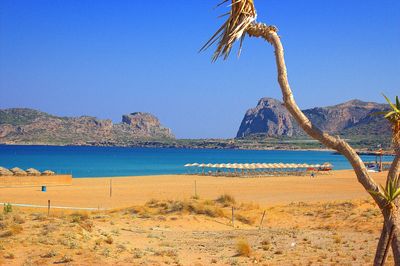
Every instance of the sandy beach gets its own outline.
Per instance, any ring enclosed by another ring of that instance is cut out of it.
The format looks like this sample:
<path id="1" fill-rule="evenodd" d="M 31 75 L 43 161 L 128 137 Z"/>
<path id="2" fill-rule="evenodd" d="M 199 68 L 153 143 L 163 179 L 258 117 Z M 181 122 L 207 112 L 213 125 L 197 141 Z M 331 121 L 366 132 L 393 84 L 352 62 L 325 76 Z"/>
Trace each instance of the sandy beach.
<path id="1" fill-rule="evenodd" d="M 49 198 L 55 206 L 106 208 L 108 210 L 84 211 L 52 209 L 49 215 L 46 208 L 39 209 L 13 206 L 12 212 L 0 214 L 0 265 L 50 265 L 57 264 L 80 265 L 258 265 L 371 265 L 382 221 L 379 210 L 358 182 L 352 170 L 343 170 L 313 178 L 292 176 L 285 177 L 241 178 L 183 175 L 147 176 L 112 178 L 112 194 L 110 198 L 110 178 L 75 178 L 71 186 L 49 186 L 47 192 L 41 192 L 39 187 L 1 188 L 0 200 L 4 202 L 46 205 Z M 380 183 L 384 182 L 385 172 L 371 175 Z M 199 199 L 192 199 L 196 179 Z M 389 265 L 393 260 L 393 255 L 389 254 Z M 234 207 L 234 223 L 231 215 Z"/>
<path id="2" fill-rule="evenodd" d="M 104 208 L 108 209 L 126 207 L 139 204 L 143 204 L 151 199 L 172 200 L 183 200 L 194 196 L 194 183 L 197 182 L 197 192 L 200 198 L 211 199 L 225 193 L 232 194 L 239 202 L 253 202 L 264 206 L 297 202 L 313 202 L 333 200 L 345 200 L 367 198 L 367 194 L 357 180 L 353 170 L 338 170 L 329 175 L 319 175 L 315 178 L 294 176 L 253 178 L 239 178 L 189 175 L 177 175 L 143 176 L 112 178 L 74 178 L 71 186 L 49 186 L 46 192 L 41 192 L 39 187 L 9 188 L 1 188 L 0 202 L 8 202 L 22 204 L 46 205 L 49 198 L 53 206 L 62 206 L 92 208 Z M 383 185 L 386 172 L 370 174 Z M 112 183 L 112 195 L 110 198 L 110 179 Z"/>

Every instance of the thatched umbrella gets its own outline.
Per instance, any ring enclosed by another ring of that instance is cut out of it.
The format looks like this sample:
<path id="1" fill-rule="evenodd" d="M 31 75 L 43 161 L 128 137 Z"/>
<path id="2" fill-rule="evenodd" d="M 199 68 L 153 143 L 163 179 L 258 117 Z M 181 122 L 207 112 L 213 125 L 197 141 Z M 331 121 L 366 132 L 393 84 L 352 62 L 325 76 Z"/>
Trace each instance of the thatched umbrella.
<path id="1" fill-rule="evenodd" d="M 14 173 L 9 170 L 5 168 L 1 167 L 0 168 L 0 176 L 12 176 L 13 174 Z"/>
<path id="2" fill-rule="evenodd" d="M 25 171 L 20 168 L 16 167 L 13 168 L 9 170 L 14 173 L 15 176 L 26 176 L 27 174 Z"/>
<path id="3" fill-rule="evenodd" d="M 55 172 L 54 172 L 50 170 L 46 170 L 44 171 L 43 171 L 41 175 L 46 176 L 50 176 L 55 175 Z"/>
<path id="4" fill-rule="evenodd" d="M 30 176 L 40 176 L 41 174 L 41 172 L 33 168 L 30 168 L 26 170 L 27 175 Z"/>
<path id="5" fill-rule="evenodd" d="M 242 170 L 240 171 L 243 175 L 244 174 L 244 170 L 245 168 L 244 164 L 237 164 L 236 169 Z"/>

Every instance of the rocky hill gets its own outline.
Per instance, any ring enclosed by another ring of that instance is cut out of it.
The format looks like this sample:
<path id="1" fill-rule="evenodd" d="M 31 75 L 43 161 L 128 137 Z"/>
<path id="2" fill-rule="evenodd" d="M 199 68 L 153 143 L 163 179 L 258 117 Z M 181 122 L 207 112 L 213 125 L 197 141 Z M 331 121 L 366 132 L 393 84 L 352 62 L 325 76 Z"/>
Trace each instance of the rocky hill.
<path id="1" fill-rule="evenodd" d="M 317 126 L 322 130 L 330 133 L 344 136 L 349 138 L 374 137 L 382 138 L 390 135 L 390 127 L 388 122 L 380 117 L 372 115 L 373 113 L 388 109 L 388 105 L 370 102 L 365 102 L 358 100 L 353 100 L 333 106 L 323 107 L 319 107 L 303 110 L 306 116 Z M 270 137 L 292 137 L 305 136 L 305 134 L 297 124 L 286 109 L 282 102 L 271 98 L 262 98 L 256 107 L 248 110 L 244 117 L 237 134 L 238 138 L 248 137 L 256 135 L 262 135 Z"/>
<path id="2" fill-rule="evenodd" d="M 122 123 L 113 124 L 111 120 L 106 119 L 104 120 L 89 116 L 73 117 L 59 117 L 35 110 L 24 108 L 14 108 L 8 109 L 0 110 L 0 143 L 17 144 L 44 144 L 85 145 L 90 144 L 94 145 L 98 144 L 109 145 L 124 145 L 136 140 L 168 139 L 175 138 L 170 129 L 163 127 L 157 118 L 151 114 L 138 112 L 122 116 Z"/>

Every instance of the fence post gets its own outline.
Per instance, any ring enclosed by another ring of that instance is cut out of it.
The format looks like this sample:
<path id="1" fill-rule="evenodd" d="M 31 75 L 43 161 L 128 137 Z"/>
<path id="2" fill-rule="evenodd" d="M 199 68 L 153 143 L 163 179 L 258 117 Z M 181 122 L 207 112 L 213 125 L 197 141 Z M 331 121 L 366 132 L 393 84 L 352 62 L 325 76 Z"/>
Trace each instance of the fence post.
<path id="1" fill-rule="evenodd" d="M 232 206 L 232 225 L 234 228 L 234 206 Z"/>
<path id="2" fill-rule="evenodd" d="M 110 179 L 110 197 L 112 197 L 112 179 Z"/>
<path id="3" fill-rule="evenodd" d="M 197 200 L 197 180 L 195 180 L 195 185 L 194 183 L 195 187 L 194 186 L 195 189 L 195 197 Z"/>
<path id="4" fill-rule="evenodd" d="M 51 202 L 49 199 L 48 202 L 48 217 L 50 213 L 51 204 Z"/>
<path id="5" fill-rule="evenodd" d="M 261 231 L 263 221 L 264 219 L 265 213 L 266 215 L 266 210 L 264 210 L 260 224 L 259 228 Z"/>

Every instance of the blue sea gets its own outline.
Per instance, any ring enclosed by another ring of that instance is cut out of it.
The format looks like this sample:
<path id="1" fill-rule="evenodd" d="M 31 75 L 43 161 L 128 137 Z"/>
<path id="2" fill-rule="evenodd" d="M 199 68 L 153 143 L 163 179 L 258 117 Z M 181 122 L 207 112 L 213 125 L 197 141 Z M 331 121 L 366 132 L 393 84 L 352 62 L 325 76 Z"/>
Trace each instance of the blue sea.
<path id="1" fill-rule="evenodd" d="M 185 173 L 189 170 L 183 166 L 188 163 L 287 163 L 297 163 L 320 164 L 326 162 L 332 163 L 335 169 L 351 169 L 350 165 L 343 156 L 334 154 L 328 151 L 274 151 L 237 150 L 193 149 L 158 148 L 99 147 L 75 146 L 34 146 L 0 145 L 0 165 L 7 168 L 18 167 L 25 169 L 32 167 L 42 171 L 49 169 L 61 174 L 71 174 L 75 177 L 103 177 L 168 174 Z M 362 156 L 364 161 L 375 161 L 375 156 Z M 394 159 L 388 156 L 383 159 L 387 161 Z"/>

